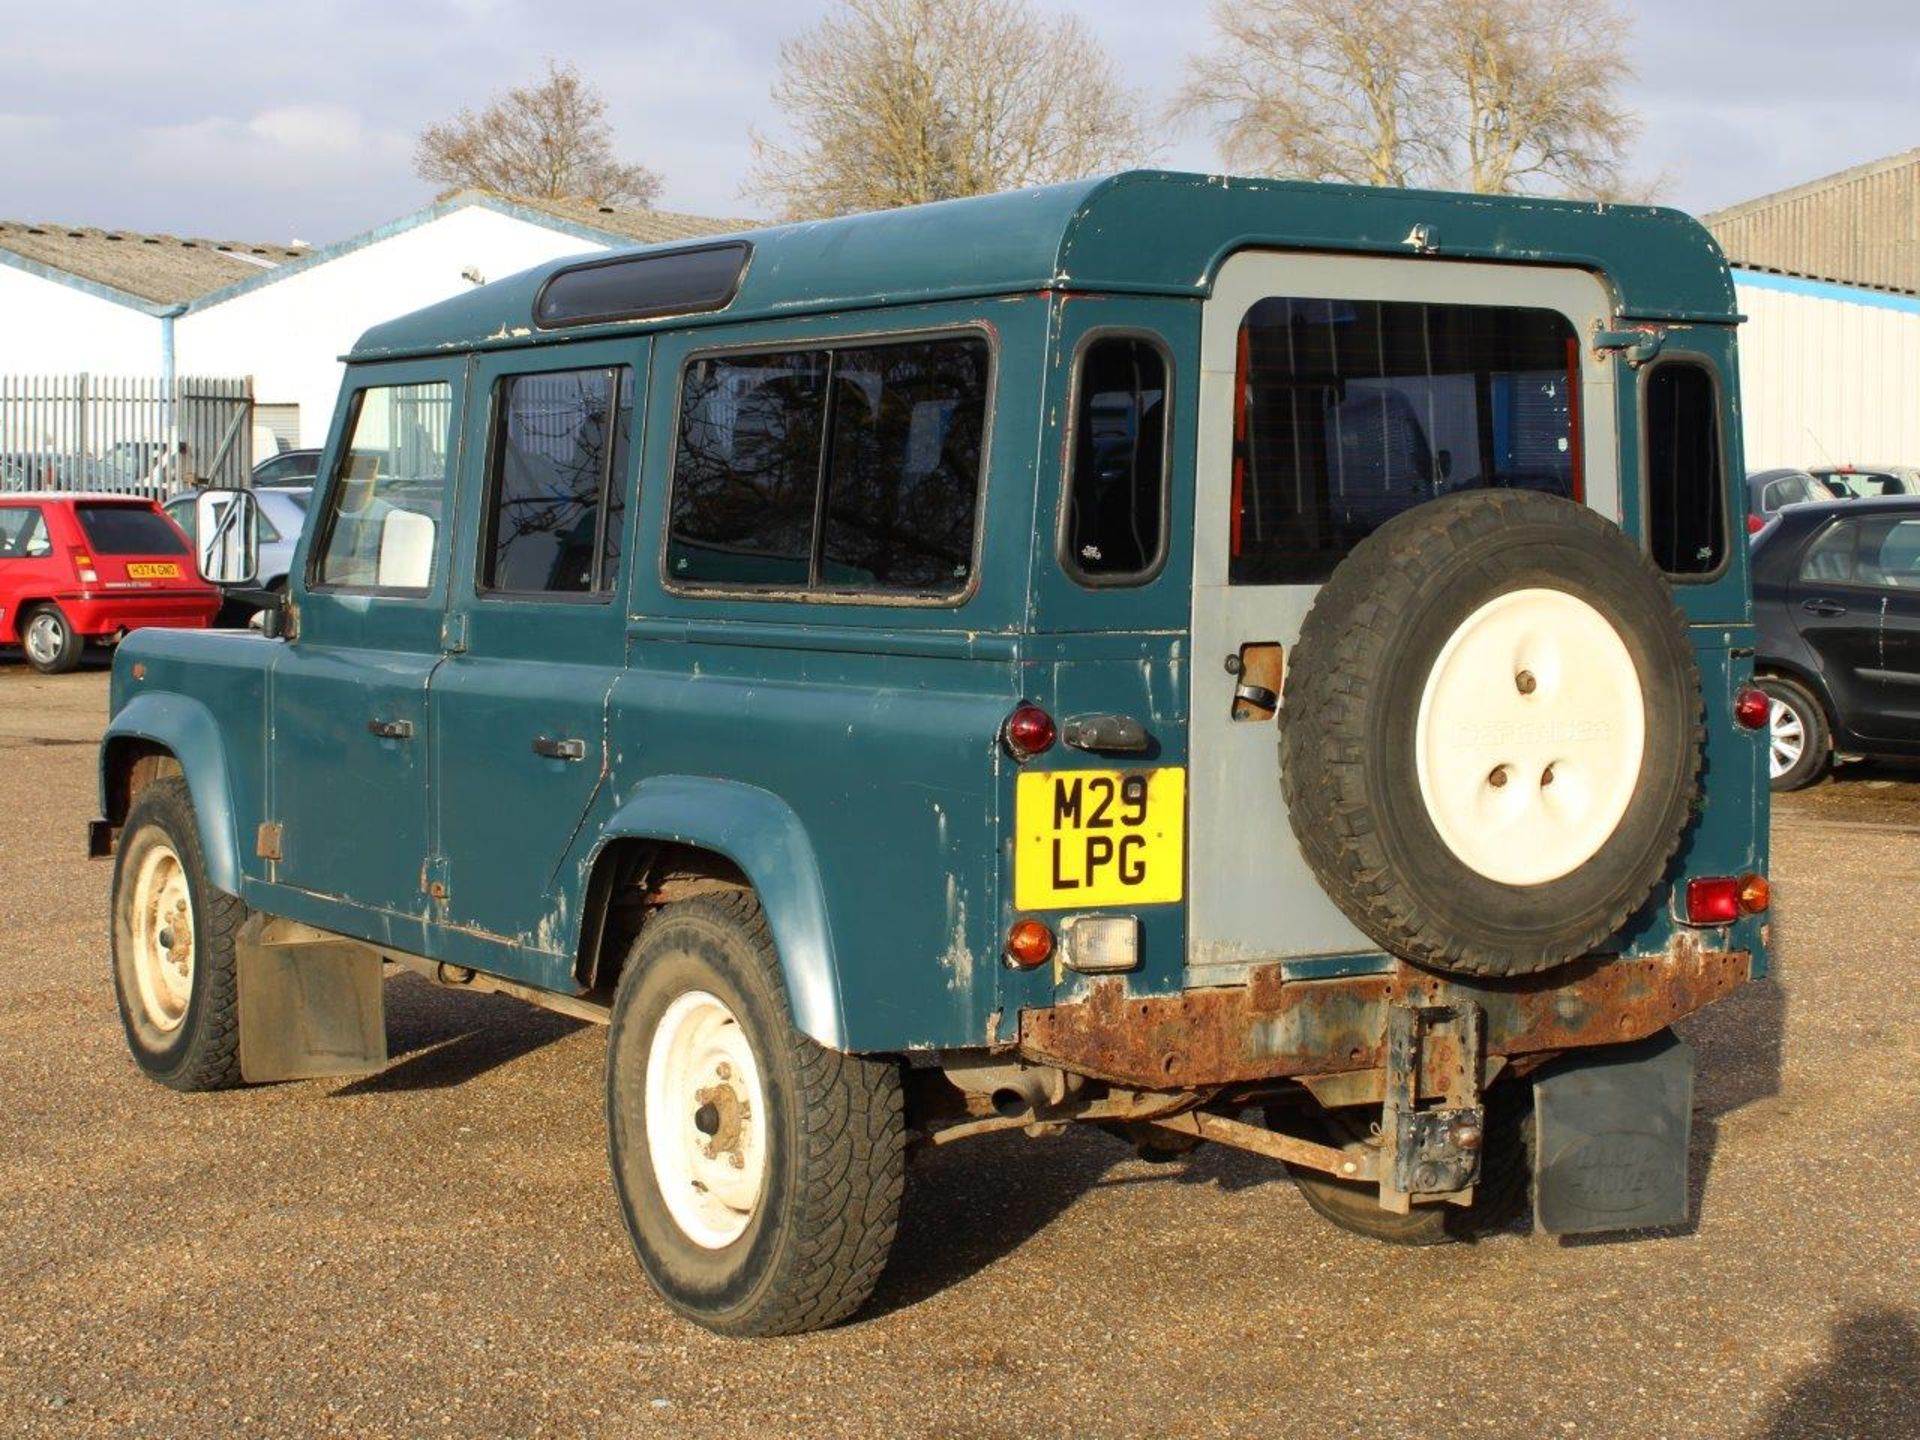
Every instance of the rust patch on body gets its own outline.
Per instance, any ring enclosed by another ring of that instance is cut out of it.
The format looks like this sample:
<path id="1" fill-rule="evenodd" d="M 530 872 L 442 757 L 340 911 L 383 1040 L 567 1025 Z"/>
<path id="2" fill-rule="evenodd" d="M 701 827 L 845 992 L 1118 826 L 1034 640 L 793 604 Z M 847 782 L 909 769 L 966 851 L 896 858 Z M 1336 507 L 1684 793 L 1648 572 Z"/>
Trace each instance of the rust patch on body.
<path id="1" fill-rule="evenodd" d="M 1191 990 L 1174 996 L 1133 997 L 1119 978 L 1097 982 L 1085 999 L 1020 1013 L 1020 1046 L 1023 1057 L 1123 1085 L 1160 1089 L 1375 1070 L 1385 1066 L 1388 1005 L 1478 1005 L 1483 1013 L 1486 1056 L 1512 1057 L 1643 1039 L 1725 995 L 1751 976 L 1750 952 L 1703 950 L 1687 936 L 1666 956 L 1581 961 L 1543 975 L 1501 980 L 1437 974 L 1402 961 L 1388 974 L 1320 980 L 1285 980 L 1278 965 L 1256 967 L 1245 985 Z M 1461 1058 L 1437 1053 L 1426 1059 L 1436 1070 Z"/>

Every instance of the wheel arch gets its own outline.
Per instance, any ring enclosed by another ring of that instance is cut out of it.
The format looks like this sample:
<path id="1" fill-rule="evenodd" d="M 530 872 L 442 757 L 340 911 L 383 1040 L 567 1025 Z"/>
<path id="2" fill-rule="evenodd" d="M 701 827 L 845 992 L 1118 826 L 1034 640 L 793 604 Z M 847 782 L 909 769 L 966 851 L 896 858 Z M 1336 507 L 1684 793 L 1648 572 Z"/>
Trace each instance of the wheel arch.
<path id="1" fill-rule="evenodd" d="M 689 867 L 716 884 L 749 887 L 758 899 L 773 936 L 794 1028 L 827 1049 L 846 1050 L 846 1030 L 837 963 L 824 887 L 812 843 L 799 816 L 778 795 L 740 782 L 707 777 L 659 776 L 642 781 L 603 827 L 592 851 L 577 966 L 582 983 L 595 984 L 603 934 L 622 883 L 632 877 L 638 864 L 669 850 L 682 871 Z"/>
<path id="2" fill-rule="evenodd" d="M 209 880 L 225 893 L 238 895 L 241 883 L 239 838 L 224 750 L 217 722 L 204 704 L 176 694 L 150 693 L 135 697 L 113 717 L 102 738 L 99 761 L 100 811 L 115 828 L 123 825 L 140 787 L 160 774 L 179 773 L 185 779 L 194 808 Z"/>
<path id="3" fill-rule="evenodd" d="M 1753 672 L 1755 680 L 1770 678 L 1784 679 L 1797 684 L 1807 691 L 1821 708 L 1828 725 L 1830 748 L 1840 729 L 1836 708 L 1824 682 L 1818 674 L 1797 662 L 1770 656 L 1756 659 Z"/>

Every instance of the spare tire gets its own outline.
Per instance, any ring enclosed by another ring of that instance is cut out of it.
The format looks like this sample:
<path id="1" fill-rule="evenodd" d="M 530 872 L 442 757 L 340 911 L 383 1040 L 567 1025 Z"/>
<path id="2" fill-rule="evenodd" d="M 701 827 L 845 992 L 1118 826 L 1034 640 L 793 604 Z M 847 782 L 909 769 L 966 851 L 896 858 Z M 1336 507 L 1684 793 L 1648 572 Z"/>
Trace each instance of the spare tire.
<path id="1" fill-rule="evenodd" d="M 1692 646 L 1665 579 L 1617 527 L 1584 506 L 1537 492 L 1478 490 L 1439 498 L 1400 515 L 1360 542 L 1319 592 L 1285 668 L 1281 752 L 1283 794 L 1305 858 L 1328 896 L 1387 952 L 1441 970 L 1488 976 L 1535 974 L 1600 949 L 1647 900 L 1675 854 L 1694 802 L 1702 741 L 1700 681 Z"/>

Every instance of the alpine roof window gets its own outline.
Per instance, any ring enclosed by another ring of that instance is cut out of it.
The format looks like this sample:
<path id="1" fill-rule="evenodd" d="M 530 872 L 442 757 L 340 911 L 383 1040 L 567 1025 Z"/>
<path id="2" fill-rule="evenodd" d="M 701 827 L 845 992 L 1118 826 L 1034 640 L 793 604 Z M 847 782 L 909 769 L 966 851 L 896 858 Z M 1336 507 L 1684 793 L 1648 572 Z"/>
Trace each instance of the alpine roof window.
<path id="1" fill-rule="evenodd" d="M 938 598 L 958 598 L 972 580 L 991 360 L 985 339 L 970 335 L 823 349 L 699 357 L 684 373 L 667 554 L 667 579 L 676 586 L 850 594 L 872 592 Z"/>
<path id="2" fill-rule="evenodd" d="M 1072 455 L 1062 539 L 1062 560 L 1069 572 L 1084 584 L 1101 585 L 1140 583 L 1157 572 L 1166 549 L 1168 362 L 1164 350 L 1154 341 L 1133 334 L 1097 337 L 1082 350 L 1076 386 Z"/>
<path id="3" fill-rule="evenodd" d="M 547 329 L 725 309 L 736 293 L 750 254 L 750 246 L 741 241 L 668 252 L 615 257 L 560 269 L 544 283 L 535 302 L 535 323 Z"/>
<path id="4" fill-rule="evenodd" d="M 486 521 L 479 580 L 483 591 L 524 595 L 609 595 L 618 577 L 632 420 L 631 372 L 628 366 L 510 375 L 497 384 Z"/>
<path id="5" fill-rule="evenodd" d="M 1545 309 L 1412 302 L 1273 297 L 1251 306 L 1240 330 L 1236 391 L 1229 579 L 1232 584 L 1319 584 L 1360 540 L 1389 519 L 1429 498 L 1471 488 L 1525 488 L 1581 500 L 1579 343 L 1567 318 Z"/>

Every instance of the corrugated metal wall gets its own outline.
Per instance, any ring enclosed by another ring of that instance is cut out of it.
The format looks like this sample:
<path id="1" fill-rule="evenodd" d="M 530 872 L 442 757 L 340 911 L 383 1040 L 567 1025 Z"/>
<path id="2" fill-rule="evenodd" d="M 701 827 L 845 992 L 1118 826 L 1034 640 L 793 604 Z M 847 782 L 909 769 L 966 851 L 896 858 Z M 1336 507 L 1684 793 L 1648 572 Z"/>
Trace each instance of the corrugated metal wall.
<path id="1" fill-rule="evenodd" d="M 1897 290 L 1920 291 L 1920 149 L 1703 217 L 1733 264 Z"/>
<path id="2" fill-rule="evenodd" d="M 1741 390 L 1746 458 L 1749 469 L 1855 462 L 1920 464 L 1920 298 L 1736 270 L 1739 309 L 1749 318 L 1740 330 Z"/>

